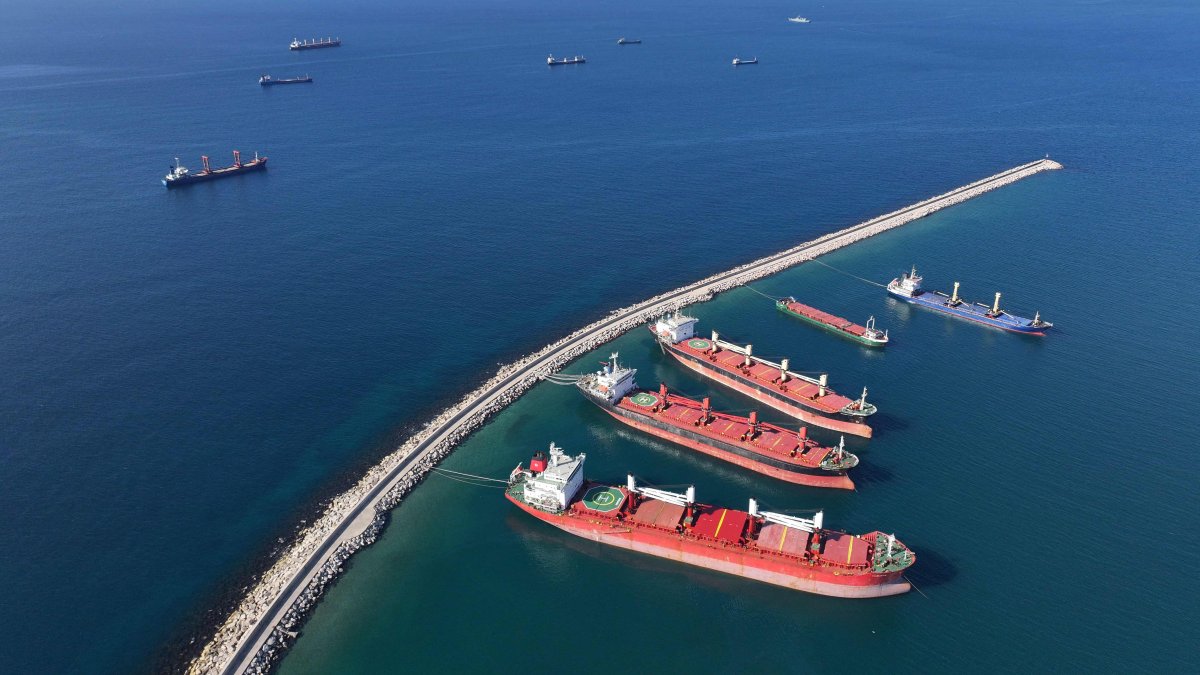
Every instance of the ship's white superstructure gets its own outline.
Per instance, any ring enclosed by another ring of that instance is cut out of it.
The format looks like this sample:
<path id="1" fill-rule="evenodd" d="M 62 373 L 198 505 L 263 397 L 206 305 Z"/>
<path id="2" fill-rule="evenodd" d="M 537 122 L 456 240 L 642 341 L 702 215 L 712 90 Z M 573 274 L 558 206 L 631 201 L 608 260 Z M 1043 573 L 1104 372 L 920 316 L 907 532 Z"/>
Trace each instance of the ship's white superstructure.
<path id="1" fill-rule="evenodd" d="M 603 369 L 580 377 L 576 383 L 584 393 L 593 398 L 598 399 L 609 405 L 613 405 L 620 401 L 625 395 L 637 388 L 635 380 L 636 370 L 619 365 L 619 353 L 612 353 L 608 363 L 604 363 Z"/>
<path id="2" fill-rule="evenodd" d="M 532 461 L 529 469 L 524 471 L 524 500 L 530 504 L 551 512 L 561 512 L 575 496 L 583 485 L 583 465 L 587 455 L 583 452 L 574 457 L 568 456 L 555 444 L 551 442 L 548 459 L 540 454 Z"/>

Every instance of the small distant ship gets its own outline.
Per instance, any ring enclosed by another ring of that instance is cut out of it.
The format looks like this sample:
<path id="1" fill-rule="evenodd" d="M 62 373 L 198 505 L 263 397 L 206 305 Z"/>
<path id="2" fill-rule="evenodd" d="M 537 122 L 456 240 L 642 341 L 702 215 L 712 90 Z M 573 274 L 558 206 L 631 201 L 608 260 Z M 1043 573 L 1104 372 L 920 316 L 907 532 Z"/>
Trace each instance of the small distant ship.
<path id="1" fill-rule="evenodd" d="M 259 83 L 262 86 L 269 86 L 286 84 L 305 83 L 310 83 L 313 81 L 311 77 L 307 75 L 300 77 L 275 79 L 268 74 L 260 76 Z"/>
<path id="2" fill-rule="evenodd" d="M 574 383 L 587 398 L 617 420 L 651 435 L 683 446 L 752 471 L 792 483 L 823 488 L 854 489 L 854 483 L 845 473 L 859 464 L 858 457 L 844 449 L 844 441 L 837 447 L 823 447 L 807 437 L 807 427 L 801 427 L 799 432 L 759 421 L 756 411 L 744 417 L 713 411 L 708 398 L 698 401 L 670 393 L 663 383 L 656 392 L 639 388 L 635 380 L 637 370 L 621 366 L 614 352 L 602 370 L 579 377 Z"/>
<path id="3" fill-rule="evenodd" d="M 555 59 L 552 54 L 547 57 L 547 65 L 552 66 L 582 64 L 586 63 L 586 59 L 581 56 L 576 56 L 569 58 Z"/>
<path id="4" fill-rule="evenodd" d="M 894 297 L 906 302 L 931 309 L 953 316 L 1013 332 L 1035 335 L 1044 335 L 1054 324 L 1040 319 L 1040 313 L 1035 313 L 1033 320 L 1011 314 L 1000 308 L 1001 293 L 997 292 L 992 306 L 966 301 L 959 297 L 958 292 L 960 284 L 955 282 L 952 294 L 948 295 L 939 291 L 927 291 L 922 288 L 923 277 L 919 276 L 914 265 L 910 273 L 904 273 L 890 282 L 887 287 L 888 293 Z"/>
<path id="5" fill-rule="evenodd" d="M 776 308 L 780 311 L 805 321 L 813 325 L 850 339 L 869 347 L 884 347 L 889 341 L 887 331 L 881 331 L 875 328 L 875 320 L 873 316 L 868 319 L 866 326 L 861 326 L 849 321 L 796 301 L 793 297 L 790 297 L 776 301 Z"/>
<path id="6" fill-rule="evenodd" d="M 294 51 L 334 47 L 338 47 L 342 44 L 340 38 L 327 38 L 321 39 L 317 39 L 301 41 L 295 37 L 289 46 L 289 49 Z"/>
<path id="7" fill-rule="evenodd" d="M 643 40 L 639 39 L 629 39 L 622 37 L 617 40 L 617 44 L 620 45 L 641 44 Z"/>
<path id="8" fill-rule="evenodd" d="M 775 363 L 752 355 L 752 345 L 740 346 L 720 340 L 715 330 L 710 340 L 695 336 L 696 318 L 684 316 L 677 312 L 662 318 L 649 327 L 664 351 L 691 370 L 771 407 L 812 425 L 869 439 L 873 431 L 865 422 L 865 418 L 877 412 L 877 407 L 866 401 L 867 390 L 856 400 L 838 394 L 828 387 L 828 375 L 823 374 L 816 378 L 790 371 L 788 359 Z"/>
<path id="9" fill-rule="evenodd" d="M 551 442 L 549 453 L 539 452 L 532 457 L 528 470 L 519 463 L 510 475 L 504 497 L 527 514 L 570 534 L 621 548 L 805 592 L 841 598 L 874 598 L 900 594 L 912 589 L 903 573 L 915 564 L 917 556 L 893 535 L 878 531 L 857 535 L 823 528 L 823 512 L 818 511 L 809 518 L 759 510 L 757 501 L 751 497 L 746 511 L 697 503 L 694 485 L 679 493 L 640 485 L 632 474 L 622 486 L 588 481 L 584 475 L 585 452 L 573 457 Z"/>
<path id="10" fill-rule="evenodd" d="M 735 57 L 732 62 L 732 65 L 736 66 L 743 65 L 750 65 L 759 63 L 757 57 L 747 60 L 745 60 Z"/>
<path id="11" fill-rule="evenodd" d="M 800 16 L 792 17 L 786 19 L 790 22 L 797 23 L 810 23 L 811 21 L 810 19 Z"/>
<path id="12" fill-rule="evenodd" d="M 234 165 L 212 169 L 209 164 L 209 159 L 206 155 L 201 157 L 203 168 L 199 173 L 191 173 L 189 169 L 180 164 L 179 158 L 175 158 L 175 164 L 170 171 L 162 180 L 163 185 L 170 188 L 217 179 L 248 172 L 266 169 L 267 157 L 259 157 L 257 152 L 250 162 L 242 163 L 239 151 L 233 150 Z"/>

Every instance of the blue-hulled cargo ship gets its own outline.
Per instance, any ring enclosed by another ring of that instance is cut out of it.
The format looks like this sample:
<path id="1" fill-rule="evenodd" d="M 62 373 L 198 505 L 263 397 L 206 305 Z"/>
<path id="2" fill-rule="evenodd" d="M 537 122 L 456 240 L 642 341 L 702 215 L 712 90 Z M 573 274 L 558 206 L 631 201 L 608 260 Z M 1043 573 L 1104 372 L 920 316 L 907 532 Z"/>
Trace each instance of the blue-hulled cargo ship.
<path id="1" fill-rule="evenodd" d="M 913 267 L 910 273 L 904 273 L 890 282 L 887 287 L 888 293 L 898 299 L 960 318 L 1018 333 L 1037 335 L 1042 335 L 1054 325 L 1040 319 L 1040 313 L 1035 313 L 1033 320 L 1011 314 L 999 308 L 1001 293 L 997 292 L 992 306 L 966 301 L 958 296 L 959 283 L 955 281 L 953 293 L 948 295 L 939 291 L 927 291 L 922 288 L 922 278 Z"/>

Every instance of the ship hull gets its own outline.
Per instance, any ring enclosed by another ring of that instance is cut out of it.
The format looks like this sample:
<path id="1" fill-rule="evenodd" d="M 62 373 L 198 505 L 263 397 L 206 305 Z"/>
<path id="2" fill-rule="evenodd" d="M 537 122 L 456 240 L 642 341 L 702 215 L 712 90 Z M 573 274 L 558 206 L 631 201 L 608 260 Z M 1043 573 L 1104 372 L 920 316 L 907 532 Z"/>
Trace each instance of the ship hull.
<path id="1" fill-rule="evenodd" d="M 832 418 L 803 407 L 796 403 L 764 390 L 752 382 L 748 382 L 702 363 L 690 355 L 682 352 L 671 345 L 664 343 L 665 349 L 683 365 L 693 371 L 754 399 L 772 408 L 812 425 L 846 434 L 867 438 L 873 436 L 871 427 L 862 422 Z"/>
<path id="2" fill-rule="evenodd" d="M 265 157 L 258 160 L 249 162 L 240 167 L 234 166 L 217 169 L 207 173 L 190 174 L 172 180 L 162 179 L 162 184 L 169 189 L 219 179 L 250 172 L 265 170 L 267 161 Z"/>
<path id="3" fill-rule="evenodd" d="M 1001 315 L 1010 319 L 995 318 L 987 316 L 984 309 L 966 302 L 957 307 L 948 306 L 943 296 L 933 292 L 925 291 L 914 298 L 888 288 L 888 294 L 899 300 L 936 311 L 948 315 L 992 327 L 1020 334 L 1044 336 L 1049 326 L 1032 326 L 1029 319 L 1006 314 Z"/>
<path id="4" fill-rule="evenodd" d="M 293 51 L 299 51 L 325 48 L 340 47 L 340 41 L 338 42 L 331 42 L 315 43 L 296 45 L 290 45 L 289 49 Z"/>
<path id="5" fill-rule="evenodd" d="M 854 489 L 854 482 L 843 472 L 835 472 L 801 466 L 791 465 L 776 459 L 763 456 L 750 450 L 704 437 L 691 430 L 677 428 L 655 418 L 618 407 L 611 406 L 592 400 L 606 412 L 618 420 L 651 435 L 689 448 L 704 454 L 736 465 L 746 469 L 792 483 L 815 487 L 842 489 Z"/>
<path id="6" fill-rule="evenodd" d="M 507 495 L 509 500 L 528 514 L 572 535 L 629 550 L 800 591 L 839 598 L 872 598 L 903 594 L 912 588 L 900 572 L 881 574 L 843 574 L 818 567 L 797 569 L 795 564 L 731 547 L 711 546 L 679 536 L 651 530 L 644 530 L 582 517 L 544 512 Z"/>
<path id="7" fill-rule="evenodd" d="M 873 348 L 883 348 L 888 342 L 880 340 L 873 340 L 864 336 L 856 335 L 820 320 L 792 310 L 784 306 L 776 306 L 780 311 L 788 315 L 799 319 L 811 325 L 844 338 L 849 339 L 861 345 Z"/>
<path id="8" fill-rule="evenodd" d="M 260 82 L 260 85 L 265 87 L 270 86 L 305 83 L 310 83 L 314 80 L 310 78 L 300 78 L 296 79 L 276 80 Z"/>

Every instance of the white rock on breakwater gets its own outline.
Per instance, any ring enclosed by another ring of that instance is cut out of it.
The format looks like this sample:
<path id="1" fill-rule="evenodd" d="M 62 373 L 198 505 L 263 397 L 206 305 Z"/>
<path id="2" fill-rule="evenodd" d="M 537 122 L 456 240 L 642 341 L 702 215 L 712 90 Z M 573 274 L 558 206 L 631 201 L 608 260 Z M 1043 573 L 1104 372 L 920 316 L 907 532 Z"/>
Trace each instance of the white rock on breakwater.
<path id="1" fill-rule="evenodd" d="M 1023 165 L 855 226 L 822 237 L 617 311 L 526 357 L 501 367 L 494 376 L 430 422 L 372 468 L 350 489 L 333 499 L 319 519 L 310 525 L 259 580 L 188 668 L 190 673 L 215 673 L 240 668 L 243 672 L 265 673 L 294 637 L 298 627 L 326 587 L 342 572 L 345 562 L 355 551 L 375 541 L 385 524 L 387 515 L 459 442 L 543 378 L 587 352 L 664 313 L 710 299 L 717 293 L 762 278 L 1042 171 L 1063 168 L 1057 162 L 1047 159 Z M 411 466 L 391 477 L 387 488 L 372 504 L 374 516 L 364 530 L 343 540 L 324 561 L 295 600 L 278 619 L 260 648 L 247 660 L 231 663 L 247 633 L 272 617 L 266 616 L 286 588 L 324 547 L 332 533 L 359 510 L 366 498 L 415 451 L 420 453 Z M 450 423 L 467 409 L 471 413 Z"/>

